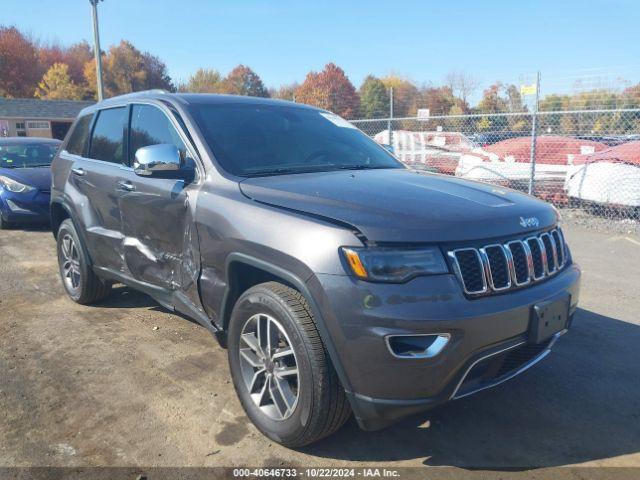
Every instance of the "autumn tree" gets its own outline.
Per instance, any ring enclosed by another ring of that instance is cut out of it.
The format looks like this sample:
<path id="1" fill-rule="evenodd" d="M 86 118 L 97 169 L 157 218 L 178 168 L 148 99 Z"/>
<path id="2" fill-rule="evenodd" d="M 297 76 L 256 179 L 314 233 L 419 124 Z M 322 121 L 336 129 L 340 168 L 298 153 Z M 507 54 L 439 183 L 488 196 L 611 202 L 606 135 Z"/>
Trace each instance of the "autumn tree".
<path id="1" fill-rule="evenodd" d="M 448 86 L 451 91 L 453 96 L 461 100 L 458 105 L 461 110 L 466 111 L 469 109 L 469 99 L 477 90 L 480 84 L 476 78 L 469 74 L 463 72 L 453 71 L 446 75 L 445 80 L 445 85 Z"/>
<path id="2" fill-rule="evenodd" d="M 328 63 L 322 72 L 312 72 L 308 73 L 303 83 L 296 92 L 296 101 L 316 106 L 333 112 L 346 118 L 354 118 L 358 113 L 359 103 L 359 99 L 354 86 L 352 84 L 341 68 L 332 63 Z"/>
<path id="3" fill-rule="evenodd" d="M 365 118 L 380 118 L 389 116 L 389 93 L 383 82 L 379 78 L 369 75 L 364 80 L 359 90 L 360 104 L 360 113 Z"/>
<path id="4" fill-rule="evenodd" d="M 227 76 L 224 80 L 221 87 L 221 93 L 259 97 L 269 97 L 268 92 L 259 76 L 251 69 L 244 65 L 237 65 Z"/>
<path id="5" fill-rule="evenodd" d="M 393 88 L 393 104 L 394 116 L 399 117 L 416 116 L 420 101 L 420 93 L 417 87 L 410 81 L 395 75 L 390 75 L 381 79 L 386 88 Z"/>
<path id="6" fill-rule="evenodd" d="M 143 67 L 146 72 L 146 89 L 156 88 L 163 89 L 172 92 L 176 91 L 175 85 L 174 85 L 170 76 L 169 76 L 166 64 L 158 57 L 147 52 L 142 53 L 143 61 Z"/>
<path id="7" fill-rule="evenodd" d="M 283 85 L 278 88 L 269 88 L 269 97 L 274 98 L 291 101 L 296 101 L 296 92 L 300 85 L 295 82 L 294 83 Z"/>
<path id="8" fill-rule="evenodd" d="M 103 82 L 106 96 L 111 96 L 143 90 L 159 88 L 171 91 L 175 89 L 167 72 L 166 65 L 158 58 L 146 52 L 142 52 L 133 46 L 130 42 L 123 40 L 119 45 L 110 47 L 108 54 L 102 54 L 103 76 Z M 84 75 L 90 89 L 95 89 L 96 81 L 95 62 L 91 61 L 85 64 Z"/>
<path id="9" fill-rule="evenodd" d="M 421 98 L 420 105 L 423 108 L 428 108 L 431 115 L 447 115 L 453 106 L 457 104 L 456 100 L 449 86 L 442 86 L 440 87 L 427 87 L 422 89 L 420 93 Z"/>
<path id="10" fill-rule="evenodd" d="M 496 82 L 488 87 L 483 93 L 483 96 L 478 105 L 478 112 L 484 114 L 488 115 L 481 118 L 478 124 L 478 129 L 484 131 L 498 131 L 504 128 L 507 123 L 504 117 L 500 116 L 492 116 L 492 114 L 504 113 L 508 111 L 508 100 L 504 97 L 505 87 L 501 82 Z"/>
<path id="11" fill-rule="evenodd" d="M 79 100 L 84 97 L 85 89 L 83 86 L 75 84 L 70 77 L 68 65 L 63 63 L 54 63 L 44 75 L 35 92 L 35 97 L 43 99 L 57 100 L 62 99 L 75 100 Z"/>
<path id="12" fill-rule="evenodd" d="M 222 78 L 217 70 L 200 68 L 192 75 L 188 78 L 187 82 L 179 86 L 178 90 L 181 92 L 202 93 L 215 93 L 219 92 L 221 88 Z"/>
<path id="13" fill-rule="evenodd" d="M 0 26 L 0 96 L 7 97 L 32 97 L 41 75 L 38 64 L 37 50 L 33 42 L 14 27 L 6 27 Z"/>
<path id="14" fill-rule="evenodd" d="M 81 41 L 72 45 L 66 49 L 64 61 L 69 67 L 69 75 L 74 82 L 78 84 L 84 82 L 84 65 L 88 62 L 94 60 L 93 50 L 89 44 L 85 41 Z"/>
<path id="15" fill-rule="evenodd" d="M 42 45 L 38 48 L 38 55 L 40 70 L 44 75 L 54 64 L 59 63 L 68 65 L 68 73 L 72 81 L 77 84 L 81 84 L 85 81 L 83 73 L 85 64 L 93 59 L 93 54 L 90 46 L 85 40 L 67 47 L 58 44 Z"/>

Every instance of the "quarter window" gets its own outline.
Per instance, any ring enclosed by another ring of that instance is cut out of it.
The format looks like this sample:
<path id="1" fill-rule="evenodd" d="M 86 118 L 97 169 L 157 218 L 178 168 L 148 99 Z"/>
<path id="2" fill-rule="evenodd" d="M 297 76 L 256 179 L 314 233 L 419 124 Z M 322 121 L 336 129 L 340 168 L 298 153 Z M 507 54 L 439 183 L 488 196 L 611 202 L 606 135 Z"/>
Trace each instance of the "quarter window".
<path id="1" fill-rule="evenodd" d="M 159 109 L 153 106 L 147 105 L 132 105 L 132 111 L 130 133 L 130 160 L 132 164 L 135 156 L 135 152 L 140 148 L 152 145 L 165 144 L 175 145 L 180 152 L 183 159 L 186 159 L 186 146 L 167 116 Z"/>
<path id="2" fill-rule="evenodd" d="M 84 153 L 85 146 L 89 135 L 89 131 L 93 114 L 89 114 L 79 118 L 66 146 L 66 151 L 69 153 L 82 156 Z"/>
<path id="3" fill-rule="evenodd" d="M 89 158 L 120 164 L 124 162 L 124 143 L 123 141 L 125 128 L 127 121 L 127 107 L 118 107 L 116 108 L 106 109 L 99 112 L 92 135 Z"/>

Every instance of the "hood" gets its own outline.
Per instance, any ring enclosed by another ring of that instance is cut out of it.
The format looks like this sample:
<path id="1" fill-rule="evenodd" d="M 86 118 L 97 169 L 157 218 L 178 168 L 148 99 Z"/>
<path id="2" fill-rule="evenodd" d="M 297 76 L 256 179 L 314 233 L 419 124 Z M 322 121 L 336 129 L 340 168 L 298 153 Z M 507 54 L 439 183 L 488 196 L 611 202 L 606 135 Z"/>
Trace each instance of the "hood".
<path id="1" fill-rule="evenodd" d="M 5 168 L 0 168 L 0 175 L 6 176 L 21 183 L 34 187 L 40 190 L 48 191 L 51 187 L 51 172 L 50 167 L 35 167 L 31 168 L 13 168 L 9 169 Z"/>
<path id="2" fill-rule="evenodd" d="M 249 198 L 268 204 L 336 220 L 353 226 L 373 242 L 446 242 L 465 241 L 520 234 L 553 225 L 557 222 L 557 214 L 551 206 L 530 196 L 506 189 L 447 176 L 397 169 L 329 172 L 250 178 L 240 182 L 240 190 Z"/>

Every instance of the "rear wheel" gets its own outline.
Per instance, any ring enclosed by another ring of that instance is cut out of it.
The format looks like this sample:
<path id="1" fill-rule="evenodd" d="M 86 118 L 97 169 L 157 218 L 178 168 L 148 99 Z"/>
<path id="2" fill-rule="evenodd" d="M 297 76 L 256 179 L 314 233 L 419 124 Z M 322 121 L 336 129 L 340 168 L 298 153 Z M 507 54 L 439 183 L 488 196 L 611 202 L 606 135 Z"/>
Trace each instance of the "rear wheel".
<path id="1" fill-rule="evenodd" d="M 83 248 L 71 219 L 66 219 L 60 225 L 57 236 L 57 251 L 60 275 L 64 288 L 71 299 L 80 304 L 90 304 L 103 299 L 108 295 L 111 289 L 111 284 L 102 280 L 91 270 L 87 255 Z"/>
<path id="2" fill-rule="evenodd" d="M 233 310 L 229 328 L 228 351 L 231 372 L 236 391 L 247 414 L 259 430 L 273 440 L 290 447 L 297 447 L 309 444 L 329 435 L 341 427 L 351 414 L 348 402 L 318 332 L 309 307 L 304 297 L 297 291 L 280 283 L 270 282 L 252 287 L 239 298 Z"/>

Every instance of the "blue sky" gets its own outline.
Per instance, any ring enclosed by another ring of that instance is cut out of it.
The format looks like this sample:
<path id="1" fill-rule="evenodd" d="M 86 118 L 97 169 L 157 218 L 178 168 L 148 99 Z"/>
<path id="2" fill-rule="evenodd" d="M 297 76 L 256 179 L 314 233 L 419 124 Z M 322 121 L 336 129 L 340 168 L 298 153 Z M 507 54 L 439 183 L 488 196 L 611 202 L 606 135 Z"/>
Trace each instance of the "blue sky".
<path id="1" fill-rule="evenodd" d="M 164 59 L 174 80 L 182 80 L 199 67 L 215 68 L 225 73 L 239 63 L 247 64 L 257 72 L 268 86 L 303 80 L 308 70 L 319 70 L 330 60 L 342 66 L 357 87 L 366 74 L 384 75 L 395 72 L 418 83 L 440 83 L 449 70 L 469 72 L 486 85 L 496 79 L 516 83 L 524 76 L 531 79 L 538 68 L 542 71 L 543 80 L 560 88 L 577 77 L 595 78 L 598 74 L 622 76 L 635 83 L 640 82 L 640 2 L 634 0 L 592 1 L 506 1 L 443 1 L 362 1 L 218 0 L 106 0 L 100 4 L 101 37 L 103 49 L 123 38 Z M 92 38 L 89 0 L 2 0 L 0 22 L 15 25 L 42 40 L 69 43 Z"/>

